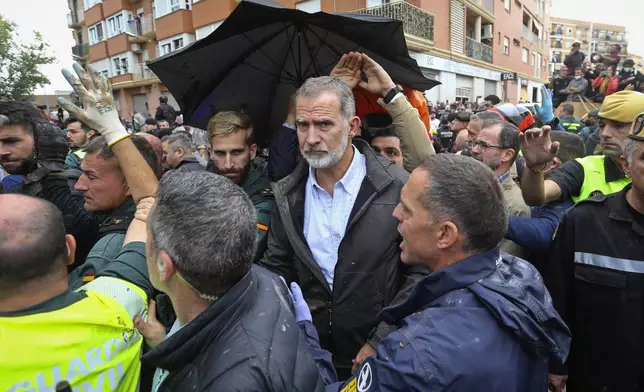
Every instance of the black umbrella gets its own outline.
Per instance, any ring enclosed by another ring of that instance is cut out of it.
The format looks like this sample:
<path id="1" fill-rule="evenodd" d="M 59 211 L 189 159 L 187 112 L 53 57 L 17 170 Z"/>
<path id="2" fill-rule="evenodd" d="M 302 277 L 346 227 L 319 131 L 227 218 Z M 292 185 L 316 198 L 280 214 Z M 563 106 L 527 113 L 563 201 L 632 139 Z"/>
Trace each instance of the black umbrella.
<path id="1" fill-rule="evenodd" d="M 252 117 L 258 142 L 265 144 L 272 129 L 281 124 L 286 114 L 290 95 L 308 78 L 328 74 L 343 54 L 353 50 L 366 53 L 383 67 L 396 82 L 421 91 L 429 89 L 440 83 L 424 77 L 416 62 L 409 55 L 404 36 L 402 21 L 360 14 L 329 14 L 321 12 L 310 14 L 299 10 L 283 8 L 276 4 L 271 6 L 249 1 L 242 1 L 220 27 L 208 36 L 178 51 L 151 62 L 149 66 L 167 87 L 181 107 L 186 123 L 204 129 L 211 116 L 222 110 L 243 110 Z"/>

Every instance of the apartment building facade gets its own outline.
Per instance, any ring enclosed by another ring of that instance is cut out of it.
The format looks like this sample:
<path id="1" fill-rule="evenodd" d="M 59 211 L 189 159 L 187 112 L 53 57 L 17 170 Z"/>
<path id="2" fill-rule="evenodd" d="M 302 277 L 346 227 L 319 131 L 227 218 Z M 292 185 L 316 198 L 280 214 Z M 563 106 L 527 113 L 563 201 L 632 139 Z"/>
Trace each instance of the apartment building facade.
<path id="1" fill-rule="evenodd" d="M 570 51 L 573 43 L 578 42 L 580 45 L 580 50 L 589 56 L 593 53 L 608 54 L 612 45 L 617 44 L 621 46 L 620 56 L 623 60 L 627 58 L 633 58 L 636 62 L 641 64 L 638 68 L 642 69 L 641 59 L 630 54 L 628 48 L 628 36 L 625 26 L 620 26 L 596 23 L 586 21 L 552 17 L 550 26 L 551 36 L 550 46 L 551 56 L 550 71 L 557 71 L 563 66 L 563 62 Z"/>
<path id="2" fill-rule="evenodd" d="M 548 32 L 550 0 L 417 0 L 399 1 L 379 0 L 278 0 L 285 6 L 308 12 L 360 12 L 403 20 L 410 55 L 416 59 L 426 76 L 440 81 L 442 85 L 425 93 L 430 101 L 480 101 L 489 94 L 495 94 L 512 103 L 519 100 L 540 101 L 539 89 L 548 79 L 547 70 L 550 54 L 550 40 Z M 132 112 L 154 113 L 160 95 L 168 95 L 171 104 L 177 105 L 165 87 L 146 66 L 146 62 L 179 49 L 212 33 L 235 8 L 238 2 L 234 0 L 69 0 L 68 24 L 76 42 L 72 50 L 75 60 L 91 65 L 110 79 L 121 116 L 127 119 Z"/>

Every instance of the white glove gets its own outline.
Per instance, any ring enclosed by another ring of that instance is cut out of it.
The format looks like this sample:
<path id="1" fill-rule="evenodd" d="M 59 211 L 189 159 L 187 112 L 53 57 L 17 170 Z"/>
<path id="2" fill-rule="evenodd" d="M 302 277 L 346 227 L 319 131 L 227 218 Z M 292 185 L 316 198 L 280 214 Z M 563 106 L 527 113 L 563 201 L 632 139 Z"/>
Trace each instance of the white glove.
<path id="1" fill-rule="evenodd" d="M 58 103 L 72 115 L 89 127 L 99 132 L 106 140 L 109 146 L 111 146 L 121 140 L 130 136 L 127 132 L 120 121 L 118 112 L 115 109 L 111 86 L 105 77 L 97 72 L 90 65 L 86 72 L 79 64 L 74 63 L 73 67 L 77 75 L 66 69 L 62 69 L 62 73 L 81 100 L 84 108 L 83 110 L 72 103 L 62 98 L 58 98 Z"/>

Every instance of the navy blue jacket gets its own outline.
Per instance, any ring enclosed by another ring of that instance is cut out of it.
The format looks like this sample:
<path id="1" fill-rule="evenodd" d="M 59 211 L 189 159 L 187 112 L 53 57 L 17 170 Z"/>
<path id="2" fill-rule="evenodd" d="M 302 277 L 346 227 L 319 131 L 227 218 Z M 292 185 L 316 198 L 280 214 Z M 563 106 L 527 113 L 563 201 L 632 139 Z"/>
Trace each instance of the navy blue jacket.
<path id="1" fill-rule="evenodd" d="M 525 249 L 532 251 L 549 251 L 556 228 L 567 209 L 571 208 L 574 204 L 571 200 L 549 203 L 532 209 L 532 217 L 528 218 L 516 216 L 510 216 L 508 229 L 506 233 L 505 237 Z"/>
<path id="2" fill-rule="evenodd" d="M 569 330 L 552 306 L 551 299 L 538 272 L 532 265 L 516 257 L 500 253 L 497 248 L 465 259 L 427 276 L 416 285 L 405 302 L 383 310 L 380 316 L 382 321 L 399 326 L 398 330 L 387 336 L 377 348 L 377 355 L 368 357 L 350 381 L 335 383 L 325 354 L 311 337 L 313 332 L 309 322 L 302 322 L 316 361 L 329 391 L 337 391 L 341 389 L 365 391 L 431 391 L 542 392 L 547 390 L 548 359 L 560 361 L 568 355 L 571 338 Z"/>

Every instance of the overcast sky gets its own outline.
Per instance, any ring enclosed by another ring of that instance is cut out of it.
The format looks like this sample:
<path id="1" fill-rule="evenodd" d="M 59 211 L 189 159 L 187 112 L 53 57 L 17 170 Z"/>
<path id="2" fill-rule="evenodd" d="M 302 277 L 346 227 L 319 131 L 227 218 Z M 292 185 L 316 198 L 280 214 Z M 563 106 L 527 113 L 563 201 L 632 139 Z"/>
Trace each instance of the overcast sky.
<path id="1" fill-rule="evenodd" d="M 14 21 L 19 25 L 19 31 L 23 39 L 33 38 L 32 31 L 37 30 L 41 32 L 46 40 L 50 42 L 53 52 L 57 59 L 57 63 L 43 68 L 44 73 L 49 77 L 52 84 L 36 92 L 42 94 L 44 89 L 48 94 L 53 94 L 55 90 L 68 90 L 69 86 L 60 73 L 61 67 L 71 67 L 72 62 L 71 53 L 71 48 L 74 44 L 71 31 L 67 26 L 66 16 L 69 11 L 66 0 L 21 0 L 11 3 L 11 7 L 2 7 L 0 12 L 4 17 Z M 629 52 L 644 55 L 644 24 L 641 19 L 644 14 L 644 0 L 554 0 L 550 15 L 617 25 L 625 25 L 629 33 Z M 611 12 L 606 9 L 608 5 L 615 11 Z"/>

